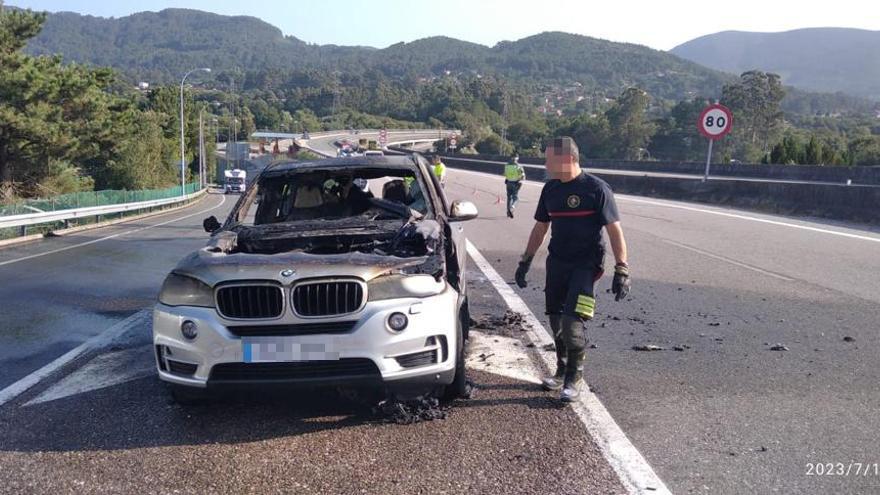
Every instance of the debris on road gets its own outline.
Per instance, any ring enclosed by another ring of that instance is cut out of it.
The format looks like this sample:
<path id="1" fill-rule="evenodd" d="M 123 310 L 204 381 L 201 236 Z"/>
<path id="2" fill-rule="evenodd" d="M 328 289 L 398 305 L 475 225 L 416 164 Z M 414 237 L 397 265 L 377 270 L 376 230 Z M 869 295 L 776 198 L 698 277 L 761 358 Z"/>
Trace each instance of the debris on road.
<path id="1" fill-rule="evenodd" d="M 590 344 L 589 347 L 591 349 L 597 349 L 599 346 L 597 344 L 593 343 L 594 344 Z"/>
<path id="2" fill-rule="evenodd" d="M 439 400 L 435 398 L 420 397 L 415 399 L 405 400 L 388 399 L 381 402 L 374 408 L 374 414 L 382 417 L 382 421 L 386 423 L 393 423 L 402 425 L 434 420 L 445 419 L 448 413 L 448 407 L 441 407 Z"/>
<path id="3" fill-rule="evenodd" d="M 501 316 L 490 316 L 475 320 L 471 319 L 471 328 L 487 330 L 499 327 L 517 328 L 523 331 L 527 330 L 525 317 L 520 313 L 508 310 Z"/>
<path id="4" fill-rule="evenodd" d="M 851 336 L 844 336 L 843 339 L 843 341 L 848 342 L 854 342 L 855 340 L 855 338 Z"/>
<path id="5" fill-rule="evenodd" d="M 661 346 L 650 344 L 645 345 L 636 345 L 632 346 L 632 350 L 639 351 L 661 351 L 666 349 Z"/>
<path id="6" fill-rule="evenodd" d="M 541 348 L 545 351 L 554 352 L 556 351 L 555 345 L 554 343 L 550 343 L 545 345 Z"/>
<path id="7" fill-rule="evenodd" d="M 771 351 L 788 351 L 789 349 L 788 347 L 782 344 L 778 343 L 777 344 L 771 347 L 770 348 Z"/>
<path id="8" fill-rule="evenodd" d="M 681 345 L 677 345 L 672 348 L 674 349 L 672 350 L 681 352 L 687 350 L 685 349 L 690 349 L 690 346 L 685 344 Z"/>

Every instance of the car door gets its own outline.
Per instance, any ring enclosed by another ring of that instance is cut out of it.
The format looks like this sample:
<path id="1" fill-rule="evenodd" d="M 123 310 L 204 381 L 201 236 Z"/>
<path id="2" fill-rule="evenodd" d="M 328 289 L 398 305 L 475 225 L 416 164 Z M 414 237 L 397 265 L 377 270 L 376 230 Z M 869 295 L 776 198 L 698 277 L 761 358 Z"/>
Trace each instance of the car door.
<path id="1" fill-rule="evenodd" d="M 446 241 L 447 280 L 460 292 L 461 302 L 465 301 L 467 292 L 466 273 L 467 254 L 466 237 L 462 223 L 449 221 L 451 203 L 448 199 L 437 177 L 432 171 L 426 160 L 419 160 L 421 173 L 429 179 L 432 191 L 431 195 L 435 205 L 434 209 L 444 229 Z"/>

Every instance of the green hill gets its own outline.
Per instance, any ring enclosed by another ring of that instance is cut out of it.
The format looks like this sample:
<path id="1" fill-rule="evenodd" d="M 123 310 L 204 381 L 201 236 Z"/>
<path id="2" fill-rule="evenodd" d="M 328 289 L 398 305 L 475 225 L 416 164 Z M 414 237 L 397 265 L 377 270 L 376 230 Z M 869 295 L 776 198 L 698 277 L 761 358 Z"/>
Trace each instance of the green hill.
<path id="1" fill-rule="evenodd" d="M 785 84 L 812 91 L 839 92 L 880 100 L 880 31 L 838 28 L 812 28 L 776 33 L 763 33 L 730 31 L 704 36 L 682 44 L 671 51 L 675 55 L 718 70 L 734 73 L 755 69 L 780 73 Z"/>
<path id="2" fill-rule="evenodd" d="M 254 71 L 269 69 L 329 69 L 358 74 L 375 68 L 390 77 L 440 75 L 448 71 L 503 75 L 509 78 L 564 84 L 579 82 L 586 87 L 615 95 L 630 85 L 639 85 L 654 95 L 669 99 L 680 99 L 696 94 L 715 94 L 729 77 L 667 53 L 636 45 L 612 42 L 559 32 L 545 33 L 490 47 L 445 37 L 432 37 L 408 43 L 398 43 L 383 49 L 308 44 L 294 37 L 284 36 L 278 28 L 253 17 L 225 16 L 187 9 L 168 9 L 157 13 L 146 12 L 115 19 L 107 19 L 64 12 L 50 14 L 43 30 L 27 47 L 31 54 L 62 54 L 65 60 L 117 68 L 130 79 L 154 82 L 173 82 L 187 69 L 198 66 L 209 66 L 216 70 L 237 68 Z"/>

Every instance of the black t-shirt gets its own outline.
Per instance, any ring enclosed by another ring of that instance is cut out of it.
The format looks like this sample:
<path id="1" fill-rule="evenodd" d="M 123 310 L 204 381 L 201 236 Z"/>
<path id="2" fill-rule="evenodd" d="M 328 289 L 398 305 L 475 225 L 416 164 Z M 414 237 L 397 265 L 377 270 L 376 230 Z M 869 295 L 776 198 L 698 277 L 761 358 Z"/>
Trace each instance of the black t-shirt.
<path id="1" fill-rule="evenodd" d="M 552 229 L 549 250 L 552 257 L 562 260 L 601 264 L 604 256 L 605 250 L 601 232 L 604 226 L 619 221 L 619 216 L 612 190 L 606 182 L 583 171 L 578 177 L 566 183 L 556 179 L 548 181 L 543 187 L 534 218 L 539 222 L 551 222 Z"/>

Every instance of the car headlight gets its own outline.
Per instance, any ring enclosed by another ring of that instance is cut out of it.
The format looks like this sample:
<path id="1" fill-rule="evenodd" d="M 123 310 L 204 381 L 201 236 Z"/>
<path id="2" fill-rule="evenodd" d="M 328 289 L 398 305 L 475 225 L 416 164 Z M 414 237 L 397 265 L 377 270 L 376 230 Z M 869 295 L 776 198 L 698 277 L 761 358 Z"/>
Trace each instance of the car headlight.
<path id="1" fill-rule="evenodd" d="M 194 278 L 182 275 L 171 273 L 166 277 L 159 295 L 159 301 L 164 304 L 170 306 L 187 306 L 214 307 L 213 291 L 208 285 Z"/>
<path id="2" fill-rule="evenodd" d="M 373 301 L 403 298 L 421 298 L 440 294 L 445 287 L 445 283 L 442 279 L 438 282 L 432 275 L 409 275 L 393 274 L 375 278 L 368 283 L 369 301 Z"/>

